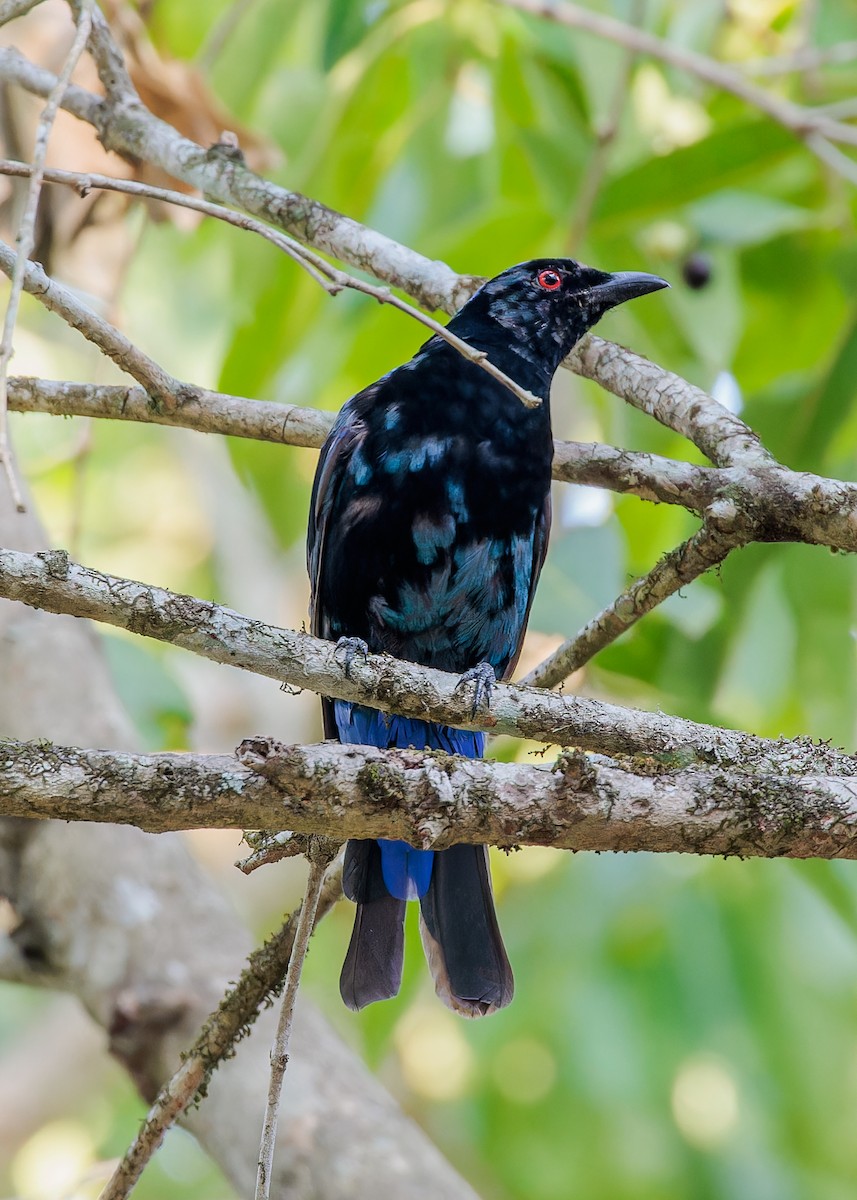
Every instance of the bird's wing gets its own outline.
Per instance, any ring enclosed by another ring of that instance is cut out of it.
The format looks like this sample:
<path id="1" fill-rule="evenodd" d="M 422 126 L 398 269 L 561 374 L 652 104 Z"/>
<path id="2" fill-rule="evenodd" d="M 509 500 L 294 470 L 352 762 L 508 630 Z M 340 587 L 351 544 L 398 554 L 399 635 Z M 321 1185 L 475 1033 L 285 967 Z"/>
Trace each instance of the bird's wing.
<path id="1" fill-rule="evenodd" d="M 341 511 L 343 501 L 348 502 L 342 493 L 351 456 L 362 443 L 366 432 L 364 423 L 354 408 L 353 401 L 349 401 L 342 409 L 322 449 L 311 495 L 307 542 L 307 564 L 310 583 L 310 629 L 315 636 L 327 639 L 332 635 L 321 588 L 325 572 L 325 553 L 328 533 Z M 322 697 L 322 712 L 325 738 L 338 737 L 333 704 L 330 700 Z"/>
<path id="2" fill-rule="evenodd" d="M 307 539 L 307 564 L 311 590 L 310 601 L 311 633 L 320 637 L 328 637 L 330 632 L 324 610 L 324 598 L 320 594 L 327 535 L 344 499 L 342 490 L 351 456 L 364 440 L 366 431 L 364 423 L 354 408 L 355 397 L 343 407 L 322 449 L 312 490 Z"/>
<path id="3" fill-rule="evenodd" d="M 551 495 L 548 489 L 543 506 L 537 517 L 534 529 L 532 563 L 526 609 L 514 653 L 502 674 L 503 679 L 510 679 L 517 664 L 522 648 L 538 580 L 547 552 L 551 521 Z"/>

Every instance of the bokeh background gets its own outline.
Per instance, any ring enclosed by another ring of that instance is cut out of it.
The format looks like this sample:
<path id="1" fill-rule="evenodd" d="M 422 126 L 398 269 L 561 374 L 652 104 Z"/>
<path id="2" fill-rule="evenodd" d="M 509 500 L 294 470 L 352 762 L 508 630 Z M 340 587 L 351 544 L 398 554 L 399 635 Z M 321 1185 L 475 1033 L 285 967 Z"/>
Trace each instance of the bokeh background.
<path id="1" fill-rule="evenodd" d="M 463 271 L 491 275 L 520 259 L 569 252 L 604 269 L 647 269 L 668 277 L 673 290 L 612 313 L 598 329 L 706 388 L 742 414 L 786 464 L 851 479 L 857 467 L 857 250 L 853 186 L 819 164 L 798 139 L 732 96 L 603 41 L 476 0 L 154 0 L 112 9 L 137 41 L 154 108 L 186 128 L 236 129 L 268 175 Z M 519 1200 L 851 1200 L 857 1180 L 857 870 L 852 863 L 745 862 L 645 855 L 599 856 L 528 850 L 493 860 L 500 916 L 518 982 L 514 1005 L 484 1023 L 464 1024 L 435 1001 L 412 925 L 401 997 L 355 1017 L 340 1006 L 337 981 L 353 911 L 343 904 L 319 928 L 307 966 L 305 989 L 483 1196 Z M 353 293 L 331 299 L 269 245 L 231 228 L 103 199 L 77 221 L 79 200 L 48 190 L 40 256 L 176 376 L 236 394 L 330 409 L 414 352 L 424 334 L 409 318 Z M 13 438 L 52 540 L 88 565 L 221 601 L 249 615 L 299 628 L 307 609 L 303 535 L 316 452 L 146 427 L 29 416 L 13 418 Z M 752 546 L 660 608 L 570 681 L 580 693 L 774 736 L 803 734 L 855 747 L 855 561 L 816 547 Z M 145 1108 L 72 1001 L 0 984 L 0 1194 L 31 1200 L 95 1196 L 102 1166 L 131 1139 Z M 226 751 L 254 732 L 307 741 L 321 736 L 316 700 L 155 644 L 104 633 L 117 687 L 146 747 Z M 563 486 L 522 669 L 536 662 L 695 528 L 687 513 L 593 490 Z M 756 60 L 857 39 L 857 6 L 837 0 L 620 0 L 595 6 L 684 46 L 732 63 L 780 95 L 818 104 L 854 96 L 855 64 L 762 76 Z M 585 381 L 560 371 L 552 400 L 556 433 L 700 461 L 693 446 Z M 293 862 L 240 877 L 237 834 L 205 832 L 190 841 L 261 937 L 299 900 L 302 868 Z M 120 377 L 91 347 L 24 297 L 14 370 L 104 383 Z M 188 1136 L 176 1130 L 139 1187 L 140 1200 L 220 1200 L 232 1194 Z M 55 67 L 71 29 L 64 5 L 53 0 L 3 35 Z M 67 118 L 56 128 L 52 161 L 81 169 L 103 165 L 92 137 Z M 26 152 L 36 105 L 5 95 L 2 112 L 7 151 Z M 522 760 L 539 748 L 503 740 L 492 753 Z M 2 214 L 8 222 L 15 195 L 4 190 Z"/>

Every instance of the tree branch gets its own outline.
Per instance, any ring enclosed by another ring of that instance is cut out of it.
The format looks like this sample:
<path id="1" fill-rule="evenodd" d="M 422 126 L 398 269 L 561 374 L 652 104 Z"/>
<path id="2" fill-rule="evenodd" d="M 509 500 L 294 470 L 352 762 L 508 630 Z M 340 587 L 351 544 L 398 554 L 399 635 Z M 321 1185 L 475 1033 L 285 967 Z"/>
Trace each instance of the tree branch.
<path id="1" fill-rule="evenodd" d="M 40 3 L 42 0 L 0 0 L 0 28 L 12 20 L 25 15 Z"/>
<path id="2" fill-rule="evenodd" d="M 142 158 L 211 197 L 260 217 L 312 246 L 403 290 L 425 309 L 456 312 L 483 280 L 478 276 L 457 274 L 443 262 L 428 259 L 415 251 L 311 199 L 267 181 L 215 147 L 206 150 L 187 139 L 136 103 L 124 106 L 116 120 L 105 102 L 79 88 L 68 88 L 62 106 L 95 128 L 103 145 L 121 155 Z M 761 445 L 745 424 L 711 398 L 679 377 L 610 342 L 591 336 L 563 364 L 596 382 L 629 403 L 637 403 L 636 392 L 642 384 L 645 395 L 639 406 L 693 441 L 716 462 L 737 461 L 733 454 L 746 447 L 758 460 Z M 54 76 L 32 64 L 15 51 L 0 47 L 0 77 L 38 94 L 49 93 Z M 723 457 L 717 449 L 721 435 L 727 444 Z"/>
<path id="3" fill-rule="evenodd" d="M 742 544 L 741 535 L 728 527 L 725 531 L 718 527 L 715 520 L 708 519 L 692 537 L 664 556 L 647 575 L 639 579 L 599 614 L 592 618 L 574 638 L 568 640 L 520 681 L 523 686 L 550 688 L 560 683 L 662 602 L 711 568 L 721 563 L 733 549 Z"/>
<path id="4" fill-rule="evenodd" d="M 92 18 L 92 0 L 81 0 L 74 37 L 62 69 L 38 122 L 25 204 L 20 218 L 16 240 L 16 255 L 10 277 L 11 283 L 0 343 L 0 458 L 17 511 L 24 512 L 24 503 L 16 476 L 8 433 L 7 381 L 9 364 L 13 353 L 13 338 L 27 263 L 35 243 L 36 218 L 44 173 L 49 137 L 72 73 L 82 54 L 91 28 Z"/>
<path id="5" fill-rule="evenodd" d="M 501 684 L 494 686 L 490 712 L 473 715 L 472 698 L 454 675 L 398 661 L 388 655 L 357 656 L 347 674 L 334 645 L 304 633 L 282 629 L 240 615 L 216 604 L 84 568 L 71 562 L 62 550 L 31 554 L 0 549 L 0 595 L 47 611 L 87 617 L 185 648 L 201 656 L 327 696 L 360 702 L 383 711 L 436 720 L 456 727 L 505 734 L 612 754 L 687 754 L 704 762 L 730 763 L 767 753 L 771 744 L 764 739 L 664 715 L 623 708 L 590 699 Z M 830 764 L 829 750 L 818 760 Z"/>
<path id="6" fill-rule="evenodd" d="M 23 288 L 93 343 L 118 366 L 138 381 L 152 398 L 168 409 L 188 390 L 187 386 L 170 375 L 132 343 L 127 337 L 77 299 L 73 292 L 48 277 L 38 263 L 26 263 L 23 269 Z M 0 241 L 0 270 L 11 278 L 19 260 L 10 247 Z"/>
<path id="7" fill-rule="evenodd" d="M 477 350 L 443 325 L 393 294 L 390 290 L 351 276 L 333 266 L 289 236 L 257 220 L 217 204 L 182 193 L 132 180 L 127 180 L 91 173 L 87 174 L 52 169 L 41 172 L 47 181 L 74 188 L 83 197 L 92 189 L 110 190 L 140 198 L 153 199 L 197 212 L 259 235 L 285 253 L 332 296 L 344 289 L 355 290 L 407 314 L 453 346 L 464 358 L 478 366 L 509 390 L 528 408 L 540 407 L 541 400 L 498 368 L 484 351 Z M 32 169 L 28 164 L 10 160 L 1 160 L 0 174 L 16 177 L 31 177 Z"/>
<path id="8" fill-rule="evenodd" d="M 115 1169 L 99 1200 L 119 1200 L 130 1193 L 171 1125 L 188 1109 L 196 1097 L 204 1097 L 213 1074 L 223 1061 L 235 1053 L 236 1045 L 256 1020 L 263 1005 L 281 990 L 294 946 L 302 905 L 263 945 L 252 952 L 238 981 L 229 988 L 183 1059 L 181 1065 L 159 1092 L 139 1132 Z M 324 879 L 313 917 L 314 927 L 341 898 L 341 870 L 331 869 Z"/>
<path id="9" fill-rule="evenodd" d="M 143 388 L 11 377 L 9 381 L 9 406 L 12 411 L 139 422 L 192 429 L 196 431 L 305 447 L 320 447 L 331 430 L 336 413 L 229 395 L 200 388 L 182 388 L 168 409 L 154 404 Z M 650 500 L 680 505 L 700 515 L 716 496 L 720 487 L 736 487 L 736 477 L 711 468 L 697 466 L 646 453 L 630 451 L 604 445 L 554 441 L 553 476 L 559 480 L 606 488 Z"/>
<path id="10" fill-rule="evenodd" d="M 857 484 L 786 468 L 763 453 L 762 459 L 731 468 L 711 468 L 605 445 L 554 441 L 553 475 L 555 479 L 606 488 L 648 500 L 681 505 L 700 516 L 720 501 L 719 521 L 733 520 L 742 531 L 741 540 L 804 542 L 850 552 L 857 551 Z M 153 405 L 144 389 L 11 377 L 9 384 L 10 408 L 22 412 L 38 412 L 143 422 L 306 447 L 320 447 L 331 427 L 336 414 L 313 409 L 248 399 L 180 384 L 168 408 Z"/>
<path id="11" fill-rule="evenodd" d="M 824 47 L 804 46 L 790 54 L 746 60 L 740 64 L 741 69 L 749 74 L 760 76 L 771 76 L 794 73 L 813 72 L 825 66 L 834 66 L 847 64 L 857 59 L 857 40 L 850 40 Z"/>
<path id="12" fill-rule="evenodd" d="M 413 750 L 389 750 L 332 743 L 289 747 L 260 737 L 243 742 L 237 757 L 176 754 L 135 755 L 19 742 L 1 743 L 4 770 L 0 779 L 0 809 L 4 815 L 132 823 L 148 830 L 245 827 L 282 828 L 339 839 L 377 837 L 401 839 L 424 849 L 483 842 L 501 846 L 544 845 L 573 850 L 679 852 L 719 855 L 857 858 L 857 758 L 806 742 L 779 742 L 731 734 L 743 744 L 747 756 L 702 766 L 674 753 L 665 762 L 656 755 L 616 759 L 573 752 L 561 754 L 551 767 L 467 759 Z"/>
<path id="13" fill-rule="evenodd" d="M 504 6 L 553 21 L 570 28 L 582 30 L 639 53 L 651 56 L 736 96 L 765 114 L 803 140 L 811 151 L 818 153 L 816 143 L 806 136 L 812 134 L 829 142 L 833 140 L 857 146 L 857 128 L 832 119 L 829 115 L 794 103 L 753 83 L 738 70 L 683 46 L 670 42 L 604 14 L 597 13 L 565 0 L 496 0 Z"/>

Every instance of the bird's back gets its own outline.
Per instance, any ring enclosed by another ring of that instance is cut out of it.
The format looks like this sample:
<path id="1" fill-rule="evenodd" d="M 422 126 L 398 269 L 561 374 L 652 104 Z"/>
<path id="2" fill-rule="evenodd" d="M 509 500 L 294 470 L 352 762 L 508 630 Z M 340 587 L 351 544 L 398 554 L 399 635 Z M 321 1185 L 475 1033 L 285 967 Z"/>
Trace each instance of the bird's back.
<path id="1" fill-rule="evenodd" d="M 343 408 L 325 448 L 316 479 L 309 555 L 313 594 L 313 629 L 323 637 L 362 637 L 370 649 L 449 671 L 463 671 L 481 662 L 490 662 L 500 678 L 510 673 L 519 652 L 531 597 L 544 555 L 549 518 L 549 493 L 552 446 L 547 406 L 531 413 L 507 390 L 436 338 L 413 360 L 355 397 Z"/>

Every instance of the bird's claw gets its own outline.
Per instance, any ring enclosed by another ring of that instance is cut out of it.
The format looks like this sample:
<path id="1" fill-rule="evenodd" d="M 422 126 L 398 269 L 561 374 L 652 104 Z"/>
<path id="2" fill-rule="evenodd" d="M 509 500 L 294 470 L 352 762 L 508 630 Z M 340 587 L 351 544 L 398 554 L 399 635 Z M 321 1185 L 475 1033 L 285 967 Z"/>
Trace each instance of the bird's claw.
<path id="1" fill-rule="evenodd" d="M 496 682 L 496 673 L 494 668 L 490 663 L 483 661 L 461 675 L 456 686 L 456 690 L 463 685 L 470 683 L 474 683 L 474 692 L 472 710 L 472 716 L 475 716 L 482 705 L 489 709 L 493 688 Z"/>
<path id="2" fill-rule="evenodd" d="M 346 678 L 350 677 L 353 660 L 358 654 L 362 656 L 364 662 L 368 660 L 369 649 L 367 644 L 362 638 L 345 636 L 338 639 L 334 652 L 334 658 L 344 655 L 344 671 Z"/>

